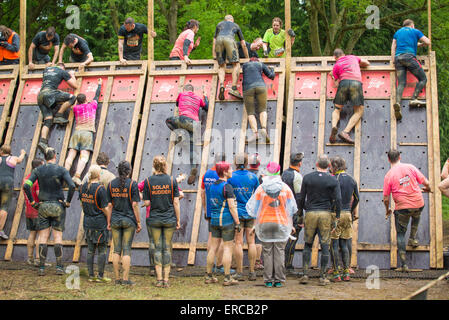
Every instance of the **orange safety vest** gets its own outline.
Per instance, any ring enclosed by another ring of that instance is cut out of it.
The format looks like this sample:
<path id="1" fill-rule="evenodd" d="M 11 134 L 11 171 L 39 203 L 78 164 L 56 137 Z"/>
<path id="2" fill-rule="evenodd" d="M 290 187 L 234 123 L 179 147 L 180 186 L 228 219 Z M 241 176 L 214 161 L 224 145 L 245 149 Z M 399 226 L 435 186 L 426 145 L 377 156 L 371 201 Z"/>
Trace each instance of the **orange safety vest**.
<path id="1" fill-rule="evenodd" d="M 0 61 L 2 61 L 6 59 L 9 60 L 14 60 L 19 58 L 20 56 L 20 50 L 17 52 L 12 52 L 1 46 L 0 47 Z M 12 44 L 13 38 L 16 33 L 14 32 L 12 32 L 12 33 L 8 40 L 6 41 L 10 44 Z"/>

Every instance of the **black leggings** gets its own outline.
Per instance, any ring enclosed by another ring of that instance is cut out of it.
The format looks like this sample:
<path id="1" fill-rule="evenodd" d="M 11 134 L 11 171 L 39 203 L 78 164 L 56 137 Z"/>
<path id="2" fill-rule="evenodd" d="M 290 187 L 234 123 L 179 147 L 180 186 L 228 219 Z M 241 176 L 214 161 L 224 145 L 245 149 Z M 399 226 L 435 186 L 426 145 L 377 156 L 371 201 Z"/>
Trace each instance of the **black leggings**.
<path id="1" fill-rule="evenodd" d="M 418 80 L 413 94 L 412 99 L 417 99 L 419 95 L 425 86 L 427 82 L 427 78 L 425 73 L 422 67 L 414 55 L 410 54 L 403 54 L 395 57 L 395 66 L 397 73 L 398 83 L 396 101 L 397 103 L 401 104 L 402 97 L 404 89 L 406 85 L 407 77 L 407 70 L 411 72 Z"/>
<path id="2" fill-rule="evenodd" d="M 98 273 L 100 277 L 103 277 L 104 273 L 105 266 L 106 260 L 107 244 L 106 242 L 99 244 L 95 243 L 89 239 L 87 241 L 88 246 L 87 263 L 88 268 L 89 276 L 93 277 L 94 275 L 94 258 L 96 249 L 98 248 L 98 257 L 97 261 L 98 269 Z"/>

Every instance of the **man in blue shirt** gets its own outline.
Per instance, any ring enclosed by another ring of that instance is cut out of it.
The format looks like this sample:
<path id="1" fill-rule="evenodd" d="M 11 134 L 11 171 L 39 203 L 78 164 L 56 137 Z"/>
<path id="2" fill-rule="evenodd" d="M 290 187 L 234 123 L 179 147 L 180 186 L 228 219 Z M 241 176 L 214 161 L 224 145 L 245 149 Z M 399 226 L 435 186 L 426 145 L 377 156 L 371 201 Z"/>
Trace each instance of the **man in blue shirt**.
<path id="1" fill-rule="evenodd" d="M 246 232 L 246 237 L 248 245 L 248 258 L 250 266 L 249 281 L 256 281 L 255 265 L 256 255 L 255 235 L 252 231 L 254 224 L 254 218 L 249 215 L 246 209 L 246 205 L 249 200 L 259 185 L 258 177 L 253 173 L 246 170 L 248 162 L 248 155 L 245 153 L 235 155 L 235 161 L 236 171 L 233 171 L 232 178 L 227 181 L 233 187 L 236 198 L 239 220 L 242 226 L 241 232 L 236 232 L 235 237 L 234 257 L 235 257 L 237 268 L 237 273 L 234 278 L 241 281 L 244 281 L 243 274 L 243 233 Z"/>
<path id="2" fill-rule="evenodd" d="M 403 91 L 406 85 L 407 70 L 411 72 L 418 80 L 416 87 L 409 105 L 412 106 L 426 105 L 425 101 L 418 100 L 418 97 L 427 82 L 427 78 L 421 65 L 416 58 L 417 52 L 417 47 L 426 46 L 430 46 L 430 41 L 420 30 L 416 29 L 412 20 L 408 19 L 403 22 L 403 27 L 396 32 L 392 41 L 391 54 L 392 63 L 394 63 L 397 73 L 398 84 L 396 96 L 396 101 L 394 107 L 396 120 L 402 120 L 401 107 L 401 103 Z"/>

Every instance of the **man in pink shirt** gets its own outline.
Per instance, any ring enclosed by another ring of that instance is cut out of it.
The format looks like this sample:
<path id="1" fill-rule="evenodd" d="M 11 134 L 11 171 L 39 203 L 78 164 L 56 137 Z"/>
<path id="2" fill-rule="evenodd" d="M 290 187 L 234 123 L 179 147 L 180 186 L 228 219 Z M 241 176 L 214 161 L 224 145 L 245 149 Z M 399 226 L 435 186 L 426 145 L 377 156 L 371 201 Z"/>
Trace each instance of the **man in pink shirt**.
<path id="1" fill-rule="evenodd" d="M 193 155 L 194 151 L 193 141 L 194 133 L 201 129 L 201 125 L 199 119 L 199 109 L 203 107 L 206 112 L 208 111 L 208 99 L 205 95 L 203 100 L 194 93 L 194 89 L 192 85 L 188 84 L 184 86 L 184 91 L 178 95 L 176 102 L 179 110 L 179 116 L 174 116 L 166 119 L 166 123 L 169 129 L 176 132 L 177 129 L 184 129 L 189 133 L 190 141 L 190 163 L 192 167 L 188 180 L 188 184 L 193 184 L 198 172 L 198 163 L 194 163 L 194 159 Z M 182 141 L 182 135 L 177 133 L 178 136 L 175 142 L 175 145 Z"/>
<path id="2" fill-rule="evenodd" d="M 196 42 L 194 41 L 194 37 L 197 33 L 199 29 L 199 21 L 192 19 L 187 22 L 184 30 L 178 37 L 170 54 L 169 60 L 184 60 L 188 65 L 191 64 L 191 60 L 189 58 L 190 53 L 197 47 L 199 46 L 201 37 L 197 38 Z"/>
<path id="3" fill-rule="evenodd" d="M 72 180 L 78 186 L 82 184 L 81 175 L 90 158 L 90 154 L 93 150 L 94 144 L 94 139 L 93 135 L 95 131 L 96 113 L 98 106 L 98 101 L 101 90 L 102 79 L 98 78 L 98 85 L 94 99 L 90 103 L 86 103 L 86 96 L 83 94 L 78 94 L 77 99 L 78 104 L 73 107 L 74 114 L 76 123 L 74 132 L 70 140 L 69 147 L 69 152 L 65 162 L 65 168 L 70 172 L 73 162 L 79 150 L 80 154 L 75 174 Z"/>
<path id="4" fill-rule="evenodd" d="M 426 178 L 416 167 L 410 164 L 401 163 L 400 152 L 393 149 L 388 152 L 388 158 L 392 168 L 385 174 L 383 190 L 383 199 L 386 210 L 386 219 L 392 212 L 390 205 L 390 195 L 391 193 L 395 204 L 394 212 L 397 237 L 398 253 L 402 267 L 402 272 L 408 272 L 408 267 L 406 264 L 406 251 L 405 236 L 410 218 L 412 218 L 410 235 L 408 245 L 415 247 L 419 246 L 416 236 L 420 219 L 421 212 L 424 206 L 424 200 L 421 192 L 431 192 L 429 181 Z M 420 184 L 424 185 L 423 190 L 419 186 Z"/>
<path id="5" fill-rule="evenodd" d="M 330 143 L 335 143 L 338 130 L 337 126 L 340 119 L 340 112 L 348 100 L 354 109 L 354 114 L 350 119 L 345 129 L 337 135 L 345 142 L 352 144 L 354 143 L 349 134 L 350 132 L 361 118 L 363 114 L 364 106 L 363 108 L 364 100 L 360 67 L 366 67 L 371 64 L 366 60 L 353 55 L 345 55 L 342 49 L 335 49 L 334 53 L 334 57 L 336 61 L 331 75 L 335 82 L 335 86 L 336 88 L 338 83 L 338 89 L 334 101 L 335 108 L 332 114 L 332 131 L 329 139 Z"/>

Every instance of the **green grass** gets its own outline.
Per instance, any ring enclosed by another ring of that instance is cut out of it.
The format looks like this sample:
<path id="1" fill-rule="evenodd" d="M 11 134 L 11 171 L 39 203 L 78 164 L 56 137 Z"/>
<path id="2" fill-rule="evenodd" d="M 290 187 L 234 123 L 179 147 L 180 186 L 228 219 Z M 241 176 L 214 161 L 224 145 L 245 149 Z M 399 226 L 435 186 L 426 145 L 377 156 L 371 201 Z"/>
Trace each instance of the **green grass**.
<path id="1" fill-rule="evenodd" d="M 443 220 L 449 220 L 449 198 L 442 196 L 442 210 Z"/>

